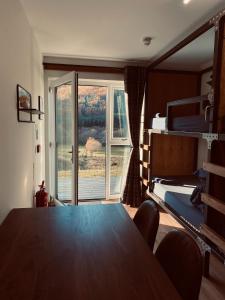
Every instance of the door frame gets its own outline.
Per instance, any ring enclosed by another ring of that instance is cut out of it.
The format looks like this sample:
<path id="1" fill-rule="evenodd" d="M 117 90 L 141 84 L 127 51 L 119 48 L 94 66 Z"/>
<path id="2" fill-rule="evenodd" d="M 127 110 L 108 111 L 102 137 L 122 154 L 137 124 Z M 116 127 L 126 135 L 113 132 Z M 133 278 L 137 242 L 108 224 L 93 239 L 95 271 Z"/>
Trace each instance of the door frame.
<path id="1" fill-rule="evenodd" d="M 106 200 L 118 199 L 121 195 L 110 195 L 110 164 L 111 146 L 115 145 L 128 146 L 132 147 L 129 127 L 128 130 L 128 139 L 124 140 L 119 138 L 113 138 L 112 134 L 113 126 L 113 107 L 114 103 L 113 99 L 113 89 L 124 89 L 124 85 L 122 80 L 87 79 L 78 77 L 78 73 L 74 72 L 64 74 L 60 77 L 49 80 L 48 85 L 48 129 L 49 145 L 48 149 L 49 171 L 49 191 L 51 195 L 55 197 L 56 187 L 55 150 L 56 150 L 55 131 L 55 100 L 53 91 L 54 85 L 59 84 L 59 85 L 67 82 L 74 78 L 74 87 L 72 90 L 75 99 L 74 104 L 73 112 L 76 117 L 73 121 L 74 121 L 74 137 L 73 157 L 75 157 L 73 171 L 76 176 L 74 184 L 74 195 L 76 195 L 75 200 L 73 204 L 78 205 L 78 171 L 79 167 L 78 156 L 78 85 L 89 85 L 104 86 L 108 88 L 106 108 L 106 181 L 105 188 L 106 186 L 105 196 Z M 128 108 L 126 95 L 125 93 L 126 103 L 126 110 L 128 126 L 129 126 Z"/>

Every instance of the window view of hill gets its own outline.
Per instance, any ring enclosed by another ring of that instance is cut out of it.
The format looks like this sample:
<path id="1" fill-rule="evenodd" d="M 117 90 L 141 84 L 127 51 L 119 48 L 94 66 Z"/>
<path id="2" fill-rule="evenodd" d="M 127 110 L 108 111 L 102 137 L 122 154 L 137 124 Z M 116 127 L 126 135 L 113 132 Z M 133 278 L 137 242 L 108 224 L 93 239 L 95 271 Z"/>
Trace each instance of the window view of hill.
<path id="1" fill-rule="evenodd" d="M 86 145 L 89 138 L 96 140 L 103 146 L 105 146 L 106 136 L 105 138 L 106 120 L 106 107 L 107 87 L 91 86 L 79 86 L 78 89 L 78 135 L 79 145 Z"/>

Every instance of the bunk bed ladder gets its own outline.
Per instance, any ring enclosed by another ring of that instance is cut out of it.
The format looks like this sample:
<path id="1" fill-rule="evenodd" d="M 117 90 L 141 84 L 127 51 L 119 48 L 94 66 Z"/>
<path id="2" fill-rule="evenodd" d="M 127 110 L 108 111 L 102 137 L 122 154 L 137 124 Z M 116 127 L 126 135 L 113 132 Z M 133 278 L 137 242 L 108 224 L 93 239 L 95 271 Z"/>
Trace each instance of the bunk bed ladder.
<path id="1" fill-rule="evenodd" d="M 212 241 L 221 251 L 225 253 L 225 239 L 206 224 L 202 224 L 200 228 L 200 230 L 201 234 L 205 236 L 208 240 Z M 201 198 L 202 202 L 224 215 L 225 215 L 225 202 L 218 199 L 209 194 L 205 193 L 201 193 Z M 207 162 L 203 162 L 203 169 L 208 172 L 225 178 L 225 167 L 220 166 L 212 163 Z"/>

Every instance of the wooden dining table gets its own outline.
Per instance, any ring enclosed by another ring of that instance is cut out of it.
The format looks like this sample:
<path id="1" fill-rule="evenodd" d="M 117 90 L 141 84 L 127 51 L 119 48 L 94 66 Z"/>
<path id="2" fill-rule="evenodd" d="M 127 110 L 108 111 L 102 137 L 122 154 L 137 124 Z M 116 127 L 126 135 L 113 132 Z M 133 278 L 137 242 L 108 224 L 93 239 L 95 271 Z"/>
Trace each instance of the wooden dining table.
<path id="1" fill-rule="evenodd" d="M 49 208 L 35 208 L 13 209 L 6 218 L 0 227 L 0 299 L 5 300 L 106 300 L 143 300 L 181 300 L 176 290 L 156 259 L 129 216 L 121 204 L 111 204 L 85 205 Z"/>

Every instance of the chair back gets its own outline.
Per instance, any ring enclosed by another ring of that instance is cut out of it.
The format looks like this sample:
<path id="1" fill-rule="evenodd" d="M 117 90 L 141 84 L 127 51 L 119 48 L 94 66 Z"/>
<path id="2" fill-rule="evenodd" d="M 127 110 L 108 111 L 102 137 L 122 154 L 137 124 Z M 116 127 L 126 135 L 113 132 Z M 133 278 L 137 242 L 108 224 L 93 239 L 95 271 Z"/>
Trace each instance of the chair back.
<path id="1" fill-rule="evenodd" d="M 135 215 L 133 220 L 137 227 L 140 232 L 152 250 L 153 250 L 154 245 L 157 232 L 159 224 L 159 212 L 157 207 L 155 203 L 151 200 L 147 200 L 141 204 L 138 210 Z"/>
<path id="2" fill-rule="evenodd" d="M 203 268 L 203 258 L 201 254 L 200 250 L 196 243 L 190 235 L 181 230 L 174 230 L 169 232 L 161 242 L 156 251 L 155 255 L 158 260 L 172 282 L 176 288 L 183 300 L 197 300 L 198 298 L 201 284 Z"/>

